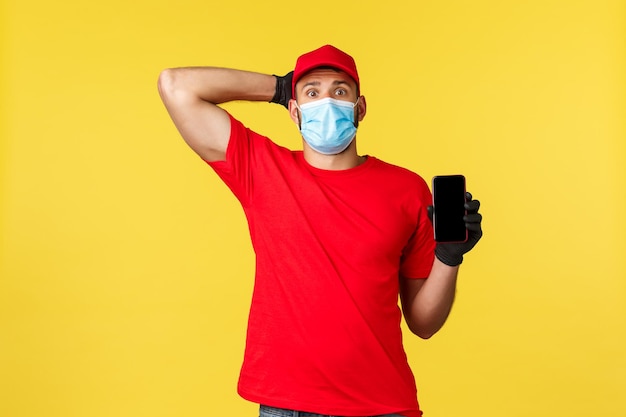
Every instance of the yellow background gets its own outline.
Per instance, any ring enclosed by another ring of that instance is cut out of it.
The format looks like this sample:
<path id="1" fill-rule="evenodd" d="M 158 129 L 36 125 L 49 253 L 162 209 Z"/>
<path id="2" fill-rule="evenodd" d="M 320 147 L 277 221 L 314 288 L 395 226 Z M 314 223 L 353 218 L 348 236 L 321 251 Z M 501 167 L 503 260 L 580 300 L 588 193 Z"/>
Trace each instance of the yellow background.
<path id="1" fill-rule="evenodd" d="M 320 1 L 309 3 L 289 1 L 31 1 L 2 2 L 1 142 L 0 245 L 0 417 L 78 417 L 255 416 L 256 406 L 240 399 L 235 393 L 252 282 L 253 256 L 242 211 L 227 189 L 181 140 L 158 98 L 156 80 L 161 69 L 174 66 L 215 65 L 282 74 L 290 70 L 299 54 L 330 42 L 352 54 L 358 63 L 369 112 L 359 131 L 359 150 L 416 171 L 428 180 L 435 174 L 464 173 L 468 178 L 468 188 L 483 204 L 485 237 L 463 264 L 454 311 L 443 331 L 427 342 L 408 335 L 405 342 L 427 416 L 589 416 L 618 417 L 626 415 L 626 225 L 625 221 L 626 9 L 624 1 L 595 0 L 471 1 Z M 300 147 L 299 134 L 282 107 L 263 103 L 233 103 L 227 108 L 251 127 L 291 147 Z"/>

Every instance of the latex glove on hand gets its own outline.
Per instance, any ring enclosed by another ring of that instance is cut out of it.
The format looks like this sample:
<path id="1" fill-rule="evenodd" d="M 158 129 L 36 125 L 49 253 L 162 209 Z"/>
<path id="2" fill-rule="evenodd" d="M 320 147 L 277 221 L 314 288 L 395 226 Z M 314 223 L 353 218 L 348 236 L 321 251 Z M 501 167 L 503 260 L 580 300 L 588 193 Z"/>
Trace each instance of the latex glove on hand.
<path id="1" fill-rule="evenodd" d="M 482 237 L 482 227 L 481 229 L 482 216 L 478 211 L 480 207 L 480 200 L 472 200 L 472 195 L 467 191 L 465 207 L 467 213 L 464 217 L 465 225 L 468 232 L 468 237 L 467 241 L 460 243 L 436 243 L 435 255 L 440 261 L 449 266 L 457 266 L 461 264 L 463 260 L 463 255 L 470 251 Z M 428 213 L 432 222 L 433 206 L 428 206 Z"/>
<path id="2" fill-rule="evenodd" d="M 275 93 L 273 97 L 270 101 L 271 103 L 275 103 L 283 105 L 284 107 L 288 109 L 288 104 L 291 98 L 292 88 L 293 70 L 284 76 L 273 75 L 276 79 L 276 86 Z"/>

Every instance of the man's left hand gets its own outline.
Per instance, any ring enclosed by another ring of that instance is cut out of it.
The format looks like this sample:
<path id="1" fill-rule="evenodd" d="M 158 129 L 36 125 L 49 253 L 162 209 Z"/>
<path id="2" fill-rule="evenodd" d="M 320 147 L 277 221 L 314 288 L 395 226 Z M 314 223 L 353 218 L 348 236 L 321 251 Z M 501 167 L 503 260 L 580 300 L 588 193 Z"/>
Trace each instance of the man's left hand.
<path id="1" fill-rule="evenodd" d="M 464 217 L 465 225 L 468 232 L 468 238 L 465 242 L 459 243 L 436 243 L 435 255 L 438 259 L 445 264 L 451 266 L 456 266 L 461 264 L 463 260 L 463 255 L 470 251 L 482 237 L 482 227 L 481 229 L 482 216 L 478 211 L 480 207 L 480 200 L 472 200 L 472 196 L 468 191 L 466 198 L 465 208 L 467 213 Z M 433 206 L 428 207 L 429 216 L 432 221 L 432 214 Z"/>

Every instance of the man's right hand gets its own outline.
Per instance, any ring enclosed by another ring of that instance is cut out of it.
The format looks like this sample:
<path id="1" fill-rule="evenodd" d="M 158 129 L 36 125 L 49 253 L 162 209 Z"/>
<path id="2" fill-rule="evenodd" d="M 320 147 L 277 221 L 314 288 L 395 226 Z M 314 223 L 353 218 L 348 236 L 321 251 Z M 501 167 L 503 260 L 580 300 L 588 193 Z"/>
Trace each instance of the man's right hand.
<path id="1" fill-rule="evenodd" d="M 291 98 L 292 88 L 293 70 L 284 76 L 280 76 L 273 74 L 276 79 L 276 88 L 275 93 L 273 97 L 270 102 L 280 104 L 288 109 L 288 104 Z"/>

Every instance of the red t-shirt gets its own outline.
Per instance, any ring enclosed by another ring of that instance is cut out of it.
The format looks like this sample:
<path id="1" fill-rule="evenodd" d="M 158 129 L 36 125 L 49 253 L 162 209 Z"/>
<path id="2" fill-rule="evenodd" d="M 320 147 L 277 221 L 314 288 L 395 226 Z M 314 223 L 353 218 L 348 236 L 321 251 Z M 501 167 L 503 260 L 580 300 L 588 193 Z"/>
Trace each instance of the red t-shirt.
<path id="1" fill-rule="evenodd" d="M 237 391 L 245 399 L 270 406 L 331 415 L 356 416 L 396 413 L 412 416 L 420 416 L 415 382 L 402 345 L 401 311 L 398 305 L 399 275 L 411 278 L 427 278 L 434 260 L 433 232 L 426 209 L 432 198 L 426 182 L 415 173 L 369 156 L 363 164 L 349 170 L 331 171 L 316 169 L 306 162 L 301 151 L 291 151 L 248 129 L 231 116 L 231 135 L 225 161 L 211 162 L 211 166 L 229 187 L 241 203 L 248 221 L 252 244 L 256 255 L 256 275 L 248 326 L 246 348 Z"/>

